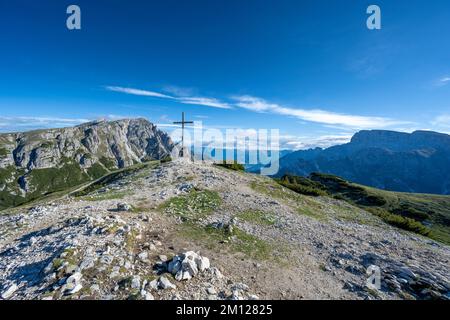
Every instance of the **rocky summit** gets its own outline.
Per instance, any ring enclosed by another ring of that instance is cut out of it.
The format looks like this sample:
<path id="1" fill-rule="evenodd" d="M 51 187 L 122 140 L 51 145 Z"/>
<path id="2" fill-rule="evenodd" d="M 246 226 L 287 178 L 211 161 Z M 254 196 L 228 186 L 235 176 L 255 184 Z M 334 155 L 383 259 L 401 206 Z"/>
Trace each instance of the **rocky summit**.
<path id="1" fill-rule="evenodd" d="M 144 119 L 125 119 L 116 121 L 96 121 L 69 128 L 41 130 L 20 133 L 0 134 L 0 209 L 18 205 L 37 198 L 45 194 L 66 189 L 103 176 L 109 172 L 141 163 L 150 160 L 161 159 L 167 156 L 173 148 L 173 144 L 169 136 L 156 128 L 156 126 Z"/>
<path id="2" fill-rule="evenodd" d="M 381 218 L 345 201 L 327 196 L 311 196 L 297 193 L 266 177 L 231 170 L 208 163 L 180 159 L 170 162 L 152 162 L 94 182 L 72 192 L 52 194 L 24 206 L 3 210 L 0 215 L 0 299 L 137 299 L 141 300 L 188 299 L 449 299 L 450 286 L 449 279 L 450 248 L 444 244 L 385 223 Z M 141 159 L 137 150 L 146 150 L 146 144 L 136 147 L 142 136 L 133 134 L 128 138 L 130 151 L 122 157 L 124 165 Z M 129 132 L 133 122 L 101 125 Z M 115 166 L 121 166 L 116 157 Z M 92 124 L 84 127 L 88 131 Z M 34 162 L 24 161 L 32 166 Z"/>

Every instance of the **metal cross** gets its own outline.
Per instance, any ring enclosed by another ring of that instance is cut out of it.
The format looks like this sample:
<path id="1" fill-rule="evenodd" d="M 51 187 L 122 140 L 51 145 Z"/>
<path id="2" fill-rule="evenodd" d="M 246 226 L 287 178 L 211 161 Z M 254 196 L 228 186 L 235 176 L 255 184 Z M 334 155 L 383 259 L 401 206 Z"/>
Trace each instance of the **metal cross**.
<path id="1" fill-rule="evenodd" d="M 182 126 L 182 147 L 180 155 L 182 157 L 184 157 L 184 130 L 185 124 L 192 124 L 195 122 L 191 121 L 185 121 L 185 114 L 186 113 L 182 112 L 182 121 L 180 122 L 173 122 L 173 124 L 181 124 Z"/>

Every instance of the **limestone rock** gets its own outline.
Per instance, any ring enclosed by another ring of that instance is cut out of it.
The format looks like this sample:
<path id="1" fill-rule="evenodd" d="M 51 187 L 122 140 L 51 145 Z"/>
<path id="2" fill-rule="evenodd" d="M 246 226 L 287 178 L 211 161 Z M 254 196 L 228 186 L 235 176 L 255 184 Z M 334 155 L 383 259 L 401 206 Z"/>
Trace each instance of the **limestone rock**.
<path id="1" fill-rule="evenodd" d="M 17 291 L 18 287 L 16 284 L 13 284 L 7 288 L 3 293 L 2 291 L 1 298 L 4 299 L 8 299 L 13 296 L 13 294 Z"/>
<path id="2" fill-rule="evenodd" d="M 169 281 L 165 276 L 161 276 L 159 279 L 159 280 L 158 284 L 161 289 L 176 289 L 176 286 Z"/>
<path id="3" fill-rule="evenodd" d="M 174 275 L 177 281 L 188 280 L 197 275 L 200 270 L 202 272 L 210 268 L 210 262 L 208 258 L 200 256 L 200 255 L 192 251 L 187 252 L 176 256 L 168 263 L 168 272 Z"/>

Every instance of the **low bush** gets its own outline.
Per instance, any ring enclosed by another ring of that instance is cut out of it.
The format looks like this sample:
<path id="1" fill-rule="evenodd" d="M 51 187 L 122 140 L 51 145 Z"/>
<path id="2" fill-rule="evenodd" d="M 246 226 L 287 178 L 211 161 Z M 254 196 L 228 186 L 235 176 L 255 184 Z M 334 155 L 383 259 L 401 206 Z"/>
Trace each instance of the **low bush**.
<path id="1" fill-rule="evenodd" d="M 389 224 L 405 230 L 410 231 L 426 236 L 430 237 L 432 234 L 431 230 L 425 226 L 421 223 L 413 219 L 405 217 L 395 214 L 393 214 L 381 208 L 368 208 L 367 210 L 375 215 L 379 217 L 385 222 Z"/>
<path id="2" fill-rule="evenodd" d="M 224 163 L 215 164 L 216 166 L 223 167 L 230 170 L 239 171 L 245 171 L 245 169 L 244 165 L 237 163 L 237 161 L 236 161 L 233 163 L 228 163 L 225 161 L 222 162 Z"/>

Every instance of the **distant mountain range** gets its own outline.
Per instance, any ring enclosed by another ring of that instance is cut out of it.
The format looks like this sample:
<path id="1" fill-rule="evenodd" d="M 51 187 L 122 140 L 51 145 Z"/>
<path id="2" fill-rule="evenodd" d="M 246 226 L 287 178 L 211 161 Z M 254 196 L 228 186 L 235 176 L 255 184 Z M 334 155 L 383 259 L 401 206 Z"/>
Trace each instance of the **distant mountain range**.
<path id="1" fill-rule="evenodd" d="M 406 192 L 444 194 L 450 194 L 450 135 L 428 131 L 416 131 L 411 134 L 384 130 L 365 130 L 355 134 L 349 143 L 324 149 L 320 148 L 296 151 L 285 156 L 280 159 L 280 170 L 277 176 L 288 174 L 306 176 L 313 172 L 327 173 L 339 176 L 353 182 L 386 190 Z"/>
<path id="2" fill-rule="evenodd" d="M 161 159 L 168 155 L 174 146 L 169 136 L 165 133 L 157 129 L 155 125 L 144 119 L 125 119 L 116 121 L 96 121 L 69 128 L 37 130 L 21 133 L 0 134 L 0 209 L 20 204 L 39 197 L 45 194 L 65 189 L 100 177 L 111 171 L 127 167 L 149 160 Z"/>

